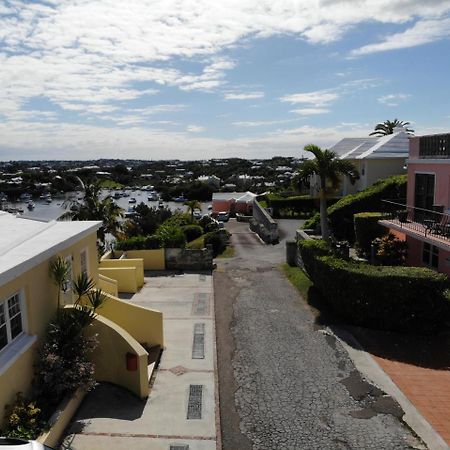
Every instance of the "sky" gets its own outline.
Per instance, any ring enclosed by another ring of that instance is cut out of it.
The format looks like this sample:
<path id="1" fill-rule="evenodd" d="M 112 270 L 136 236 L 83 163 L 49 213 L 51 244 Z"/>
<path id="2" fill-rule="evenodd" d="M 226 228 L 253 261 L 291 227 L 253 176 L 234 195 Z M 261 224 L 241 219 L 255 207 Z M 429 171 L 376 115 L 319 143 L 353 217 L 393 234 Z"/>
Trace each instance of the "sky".
<path id="1" fill-rule="evenodd" d="M 327 148 L 345 137 L 367 136 L 378 122 L 397 119 L 410 122 L 417 135 L 450 131 L 450 0 L 34 0 L 0 0 L 0 160 L 24 160 L 121 158 L 128 159 L 200 159 L 238 157 L 255 159 L 276 156 L 302 156 L 304 146 L 311 143 Z"/>

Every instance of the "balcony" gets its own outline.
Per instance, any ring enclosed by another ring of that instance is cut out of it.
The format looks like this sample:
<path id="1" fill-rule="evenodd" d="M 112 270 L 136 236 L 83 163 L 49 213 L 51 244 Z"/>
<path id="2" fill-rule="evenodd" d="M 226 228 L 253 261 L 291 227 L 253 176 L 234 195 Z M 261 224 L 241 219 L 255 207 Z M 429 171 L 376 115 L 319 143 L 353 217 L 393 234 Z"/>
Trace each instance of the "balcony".
<path id="1" fill-rule="evenodd" d="M 397 230 L 417 239 L 424 240 L 443 249 L 450 250 L 450 215 L 442 212 L 443 206 L 436 206 L 434 210 L 418 208 L 386 200 L 383 200 L 383 205 L 386 218 L 378 222 L 383 226 Z"/>
<path id="2" fill-rule="evenodd" d="M 424 159 L 445 159 L 450 158 L 450 134 L 441 134 L 437 135 L 424 136 L 420 137 L 419 146 L 419 158 Z"/>

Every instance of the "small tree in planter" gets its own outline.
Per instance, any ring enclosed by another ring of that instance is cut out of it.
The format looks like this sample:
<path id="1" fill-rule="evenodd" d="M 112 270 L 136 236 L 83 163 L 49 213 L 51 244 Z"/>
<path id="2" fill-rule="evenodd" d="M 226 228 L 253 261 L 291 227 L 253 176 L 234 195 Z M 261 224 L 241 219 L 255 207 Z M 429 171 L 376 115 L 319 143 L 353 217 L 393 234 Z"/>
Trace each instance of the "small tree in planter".
<path id="1" fill-rule="evenodd" d="M 388 234 L 380 238 L 375 239 L 373 243 L 376 249 L 376 255 L 378 259 L 382 265 L 390 266 L 394 266 L 403 265 L 406 260 L 408 246 L 407 242 L 399 239 L 392 233 L 388 233 Z"/>

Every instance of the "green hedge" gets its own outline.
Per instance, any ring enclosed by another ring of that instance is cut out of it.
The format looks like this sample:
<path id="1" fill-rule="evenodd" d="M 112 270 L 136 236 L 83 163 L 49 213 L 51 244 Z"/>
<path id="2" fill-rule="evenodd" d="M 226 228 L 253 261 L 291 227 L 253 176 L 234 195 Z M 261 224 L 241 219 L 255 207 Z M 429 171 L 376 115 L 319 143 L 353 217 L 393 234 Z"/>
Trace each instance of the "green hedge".
<path id="1" fill-rule="evenodd" d="M 359 193 L 345 196 L 336 203 L 328 208 L 328 216 L 332 232 L 335 238 L 339 240 L 347 240 L 353 244 L 355 238 L 353 220 L 354 214 L 362 212 L 381 211 L 383 206 L 381 200 L 388 199 L 406 199 L 406 183 L 407 179 L 406 175 L 396 175 L 377 182 Z M 314 220 L 304 224 L 304 228 L 314 228 L 320 226 L 320 216 L 317 215 Z"/>
<path id="2" fill-rule="evenodd" d="M 160 236 L 152 235 L 147 236 L 138 236 L 122 240 L 117 241 L 115 247 L 116 250 L 127 251 L 127 250 L 158 249 L 163 247 L 163 241 Z"/>
<path id="3" fill-rule="evenodd" d="M 203 233 L 203 229 L 201 226 L 192 224 L 190 225 L 186 225 L 182 227 L 182 230 L 186 238 L 186 242 L 190 242 L 200 237 Z"/>
<path id="4" fill-rule="evenodd" d="M 353 324 L 371 328 L 400 331 L 423 332 L 433 331 L 442 325 L 448 314 L 449 303 L 445 298 L 445 291 L 448 287 L 448 280 L 446 276 L 426 268 L 381 266 L 372 266 L 364 263 L 348 262 L 330 255 L 323 243 L 311 241 L 300 241 L 299 246 L 306 271 L 325 300 L 338 315 Z"/>
<path id="5" fill-rule="evenodd" d="M 274 217 L 302 215 L 309 214 L 319 210 L 319 199 L 308 195 L 284 197 L 282 197 L 276 194 L 268 194 L 266 197 L 267 206 L 272 208 Z M 337 202 L 340 198 L 330 198 L 326 200 L 329 206 Z"/>
<path id="6" fill-rule="evenodd" d="M 386 217 L 383 213 L 375 212 L 364 212 L 362 213 L 358 213 L 354 215 L 355 246 L 360 255 L 370 253 L 372 240 L 382 236 L 388 232 L 388 229 L 378 224 L 378 221 Z"/>
<path id="7" fill-rule="evenodd" d="M 211 232 L 204 235 L 204 246 L 211 245 L 213 252 L 213 257 L 215 257 L 222 253 L 226 248 L 229 240 L 230 234 L 226 230 L 223 229 Z"/>

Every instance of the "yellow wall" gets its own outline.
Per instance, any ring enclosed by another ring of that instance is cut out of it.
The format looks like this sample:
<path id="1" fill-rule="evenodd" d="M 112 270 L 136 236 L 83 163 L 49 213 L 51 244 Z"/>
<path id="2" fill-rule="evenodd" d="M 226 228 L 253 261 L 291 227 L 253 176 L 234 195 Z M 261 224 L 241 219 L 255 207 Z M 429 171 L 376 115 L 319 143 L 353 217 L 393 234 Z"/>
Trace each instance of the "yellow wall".
<path id="1" fill-rule="evenodd" d="M 107 277 L 103 275 L 99 274 L 98 288 L 99 288 L 106 293 L 116 297 L 118 296 L 118 284 L 116 280 Z"/>
<path id="2" fill-rule="evenodd" d="M 96 334 L 99 344 L 92 354 L 91 358 L 95 365 L 95 376 L 98 381 L 102 381 L 114 383 L 126 388 L 137 395 L 142 398 L 147 397 L 149 393 L 148 378 L 148 354 L 142 346 L 128 333 L 122 328 L 110 320 L 98 314 L 87 334 Z M 138 369 L 135 371 L 128 371 L 126 365 L 126 355 L 128 352 L 138 356 Z"/>
<path id="3" fill-rule="evenodd" d="M 118 285 L 118 291 L 126 293 L 135 293 L 138 291 L 137 274 L 137 268 L 134 266 L 130 267 L 121 267 L 103 268 L 99 268 L 99 274 L 103 275 L 109 278 L 116 280 Z"/>
<path id="4" fill-rule="evenodd" d="M 162 312 L 148 309 L 108 295 L 106 300 L 102 306 L 97 312 L 104 317 L 114 322 L 125 330 L 139 342 L 154 345 L 159 344 L 162 348 L 164 344 Z"/>
<path id="5" fill-rule="evenodd" d="M 28 393 L 33 375 L 33 365 L 35 358 L 35 353 L 46 330 L 47 325 L 54 316 L 57 308 L 57 289 L 49 275 L 49 263 L 56 255 L 0 287 L 0 300 L 6 299 L 18 292 L 22 293 L 24 305 L 25 331 L 27 335 L 34 335 L 38 336 L 38 341 L 16 360 L 2 375 L 0 369 L 0 423 L 3 417 L 4 405 L 13 401 L 18 391 Z M 98 277 L 97 262 L 96 232 L 81 240 L 77 243 L 58 253 L 62 258 L 72 254 L 72 260 L 74 278 L 80 273 L 80 253 L 84 248 L 88 247 L 88 267 L 90 276 L 96 281 Z"/>
<path id="6" fill-rule="evenodd" d="M 136 267 L 136 283 L 138 287 L 142 287 L 144 283 L 144 264 L 143 260 L 139 258 L 137 259 L 130 259 L 109 259 L 101 260 L 99 268 L 100 270 L 104 269 L 113 268 L 123 268 Z"/>
<path id="7" fill-rule="evenodd" d="M 165 253 L 164 249 L 155 249 L 153 250 L 129 250 L 125 252 L 127 258 L 142 258 L 144 262 L 144 270 L 165 270 Z"/>

